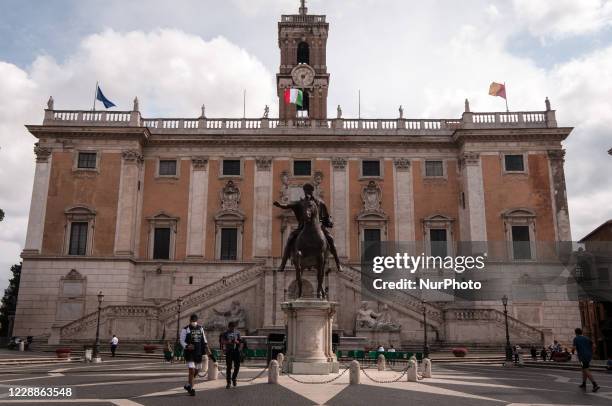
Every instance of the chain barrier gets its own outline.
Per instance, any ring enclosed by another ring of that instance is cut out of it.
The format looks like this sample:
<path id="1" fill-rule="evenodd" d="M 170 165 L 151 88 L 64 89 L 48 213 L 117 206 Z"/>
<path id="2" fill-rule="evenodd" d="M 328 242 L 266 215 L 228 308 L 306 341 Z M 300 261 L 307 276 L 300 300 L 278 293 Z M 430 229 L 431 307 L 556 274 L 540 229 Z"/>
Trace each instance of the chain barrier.
<path id="1" fill-rule="evenodd" d="M 330 379 L 323 381 L 303 381 L 298 379 L 286 372 L 284 374 L 292 380 L 299 383 L 306 384 L 327 384 L 335 381 L 345 374 L 350 368 L 351 367 L 347 367 L 340 373 L 336 376 Z"/>
<path id="2" fill-rule="evenodd" d="M 409 364 L 402 372 L 398 377 L 390 380 L 378 380 L 374 378 L 373 378 L 366 372 L 365 368 L 361 367 L 360 368 L 360 369 L 364 374 L 367 378 L 376 383 L 380 383 L 384 384 L 389 383 L 394 383 L 399 381 L 407 372 L 410 368 Z"/>
<path id="3" fill-rule="evenodd" d="M 267 366 L 259 372 L 256 376 L 252 378 L 240 379 L 236 379 L 238 383 L 239 382 L 247 382 L 245 383 L 251 382 L 260 377 L 264 374 L 264 372 L 268 370 L 269 366 Z M 218 370 L 219 374 L 223 376 L 223 377 L 227 377 L 227 375 L 219 368 Z"/>

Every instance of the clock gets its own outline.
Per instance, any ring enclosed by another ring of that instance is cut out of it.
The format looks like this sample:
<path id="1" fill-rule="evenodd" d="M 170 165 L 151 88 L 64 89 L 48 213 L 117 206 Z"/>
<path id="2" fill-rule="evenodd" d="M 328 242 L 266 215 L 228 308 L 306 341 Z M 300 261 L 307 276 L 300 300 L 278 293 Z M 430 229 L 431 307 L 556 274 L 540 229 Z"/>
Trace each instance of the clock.
<path id="1" fill-rule="evenodd" d="M 291 73 L 294 84 L 299 87 L 305 87 L 310 86 L 313 84 L 315 73 L 313 68 L 306 64 L 300 64 L 293 68 Z"/>

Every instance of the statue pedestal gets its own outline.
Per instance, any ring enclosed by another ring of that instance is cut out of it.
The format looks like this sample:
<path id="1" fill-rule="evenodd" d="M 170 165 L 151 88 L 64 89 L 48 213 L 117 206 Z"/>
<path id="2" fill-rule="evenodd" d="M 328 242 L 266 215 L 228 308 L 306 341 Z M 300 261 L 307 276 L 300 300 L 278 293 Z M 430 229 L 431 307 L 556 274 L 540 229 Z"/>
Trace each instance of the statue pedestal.
<path id="1" fill-rule="evenodd" d="M 281 308 L 285 313 L 287 321 L 287 342 L 286 369 L 288 373 L 295 374 L 325 375 L 339 371 L 339 364 L 335 355 L 332 350 L 332 331 L 333 317 L 336 311 L 337 303 L 318 299 L 298 299 L 296 300 L 282 303 Z"/>

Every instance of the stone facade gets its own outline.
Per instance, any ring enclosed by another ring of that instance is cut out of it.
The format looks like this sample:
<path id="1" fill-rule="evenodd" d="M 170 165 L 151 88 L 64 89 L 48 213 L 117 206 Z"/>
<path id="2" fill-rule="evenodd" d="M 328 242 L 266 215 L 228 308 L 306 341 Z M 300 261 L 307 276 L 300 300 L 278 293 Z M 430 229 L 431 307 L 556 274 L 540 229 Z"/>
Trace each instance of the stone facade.
<path id="1" fill-rule="evenodd" d="M 511 221 L 525 221 L 530 227 L 531 241 L 557 242 L 570 239 L 561 143 L 573 129 L 557 127 L 554 111 L 481 113 L 466 111 L 460 119 L 366 119 L 326 118 L 327 74 L 325 66 L 326 17 L 303 14 L 281 17 L 279 92 L 291 83 L 297 50 L 283 33 L 313 25 L 315 36 L 306 38 L 316 74 L 313 89 L 321 99 L 308 117 L 297 117 L 281 102 L 280 118 L 234 119 L 200 117 L 191 119 L 143 118 L 137 108 L 128 112 L 61 111 L 47 108 L 43 124 L 26 126 L 36 138 L 36 170 L 14 335 L 48 335 L 53 341 L 91 337 L 98 292 L 103 291 L 102 336 L 114 333 L 127 340 L 172 338 L 177 325 L 177 297 L 182 299 L 181 325 L 193 311 L 208 319 L 213 308 L 226 308 L 236 299 L 248 314 L 245 330 L 256 335 L 284 329 L 285 319 L 280 306 L 294 293 L 293 272 L 277 273 L 284 243 L 296 222 L 291 214 L 272 206 L 273 200 L 299 199 L 303 183 L 313 182 L 318 196 L 326 201 L 336 225 L 332 231 L 345 272 L 331 272 L 326 284 L 338 306 L 333 328 L 342 335 L 358 335 L 355 313 L 365 299 L 360 287 L 361 241 L 375 229 L 382 240 L 408 241 L 427 251 L 432 227 L 445 229 L 451 251 L 459 241 L 495 242 L 493 272 L 511 267 L 526 273 L 537 272 L 537 265 L 513 260 L 507 250 Z M 500 301 L 472 303 L 426 303 L 429 336 L 441 343 L 498 343 L 505 339 Z M 520 341 L 537 342 L 554 337 L 566 343 L 579 319 L 578 305 L 561 292 L 550 291 L 539 301 L 510 300 L 512 335 Z M 391 334 L 400 346 L 420 342 L 423 333 L 422 306 L 418 297 L 396 292 L 387 300 L 370 303 L 377 312 L 385 307 L 402 329 Z M 82 252 L 73 251 L 73 224 L 81 222 L 88 231 Z M 507 171 L 506 155 L 521 156 L 524 167 L 519 171 Z M 164 258 L 156 258 L 158 229 L 166 229 Z M 82 153 L 96 154 L 86 169 L 80 163 Z M 314 275 L 306 275 L 307 284 L 314 285 Z"/>

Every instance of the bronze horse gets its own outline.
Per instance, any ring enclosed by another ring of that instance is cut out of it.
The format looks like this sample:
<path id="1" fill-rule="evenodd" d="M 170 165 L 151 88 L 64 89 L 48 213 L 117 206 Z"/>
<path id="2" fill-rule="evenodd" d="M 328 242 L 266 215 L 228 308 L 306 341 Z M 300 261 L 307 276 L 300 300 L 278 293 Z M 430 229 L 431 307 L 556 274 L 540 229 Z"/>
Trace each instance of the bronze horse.
<path id="1" fill-rule="evenodd" d="M 302 275 L 303 271 L 312 268 L 317 271 L 317 290 L 316 297 L 320 299 L 325 297 L 326 294 L 323 285 L 326 263 L 329 251 L 329 247 L 326 239 L 323 233 L 319 219 L 319 210 L 315 201 L 311 199 L 304 199 L 300 201 L 299 209 L 303 212 L 304 225 L 295 242 L 291 255 L 291 259 L 296 271 L 296 278 L 298 290 L 298 298 L 302 297 Z"/>

